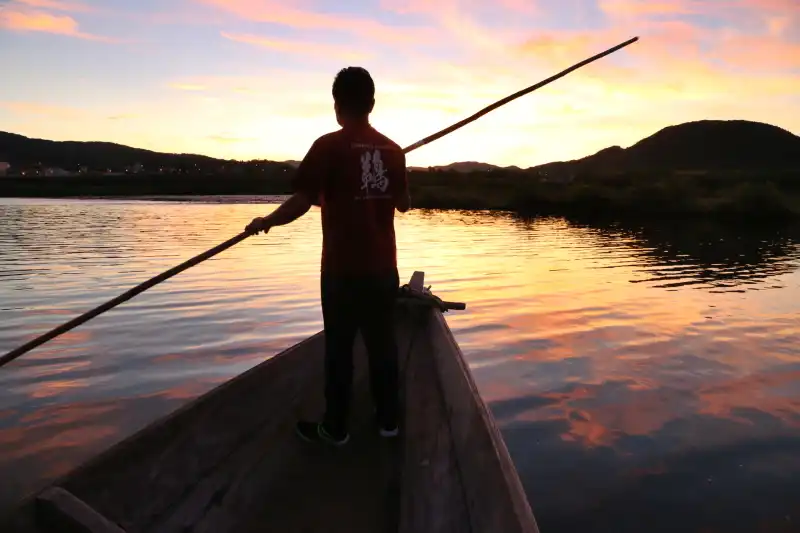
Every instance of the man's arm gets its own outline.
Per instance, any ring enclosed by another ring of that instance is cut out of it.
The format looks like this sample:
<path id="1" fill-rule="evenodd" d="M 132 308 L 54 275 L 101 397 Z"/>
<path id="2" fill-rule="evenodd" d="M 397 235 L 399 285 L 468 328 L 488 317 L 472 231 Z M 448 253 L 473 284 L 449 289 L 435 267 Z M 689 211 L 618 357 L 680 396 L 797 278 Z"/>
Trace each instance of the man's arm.
<path id="1" fill-rule="evenodd" d="M 401 153 L 400 163 L 402 170 L 402 176 L 400 182 L 400 186 L 395 196 L 395 208 L 401 213 L 407 212 L 410 208 L 410 194 L 408 185 L 408 181 L 405 154 Z"/>
<path id="2" fill-rule="evenodd" d="M 396 200 L 396 204 L 395 206 L 397 210 L 401 213 L 407 212 L 410 208 L 410 194 L 407 188 L 405 192 L 400 194 Z"/>
<path id="3" fill-rule="evenodd" d="M 265 217 L 257 217 L 246 227 L 246 231 L 257 233 L 260 231 L 268 232 L 272 227 L 285 225 L 290 223 L 301 217 L 309 211 L 311 203 L 303 193 L 298 192 L 285 201 L 274 211 L 269 215 Z"/>
<path id="4" fill-rule="evenodd" d="M 265 218 L 270 227 L 288 224 L 301 217 L 307 213 L 311 207 L 311 203 L 303 192 L 297 192 L 288 199 L 273 212 Z"/>

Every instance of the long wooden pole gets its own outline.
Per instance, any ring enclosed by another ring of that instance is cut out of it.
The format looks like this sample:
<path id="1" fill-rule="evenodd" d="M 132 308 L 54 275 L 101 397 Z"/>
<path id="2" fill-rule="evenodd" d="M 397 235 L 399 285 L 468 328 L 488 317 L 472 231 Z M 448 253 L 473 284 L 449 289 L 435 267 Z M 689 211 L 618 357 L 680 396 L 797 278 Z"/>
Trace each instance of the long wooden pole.
<path id="1" fill-rule="evenodd" d="M 220 253 L 237 244 L 252 234 L 245 231 L 207 251 L 188 260 L 136 286 L 117 297 L 59 326 L 11 351 L 0 357 L 0 367 L 5 365 L 46 342 L 129 300 L 148 289 Z M 612 53 L 637 41 L 638 36 L 579 63 L 549 78 L 500 100 L 469 117 L 421 140 L 407 147 L 403 151 L 407 153 L 436 140 L 473 122 L 492 111 L 512 101 L 538 89 L 564 76 L 577 69 Z"/>
<path id="2" fill-rule="evenodd" d="M 576 64 L 547 79 L 502 99 L 488 106 L 469 117 L 440 131 L 421 140 L 405 149 L 406 152 L 413 150 L 436 140 L 478 119 L 492 111 L 510 102 L 549 84 L 584 66 L 613 53 L 638 41 L 640 37 L 635 37 L 631 39 Z"/>

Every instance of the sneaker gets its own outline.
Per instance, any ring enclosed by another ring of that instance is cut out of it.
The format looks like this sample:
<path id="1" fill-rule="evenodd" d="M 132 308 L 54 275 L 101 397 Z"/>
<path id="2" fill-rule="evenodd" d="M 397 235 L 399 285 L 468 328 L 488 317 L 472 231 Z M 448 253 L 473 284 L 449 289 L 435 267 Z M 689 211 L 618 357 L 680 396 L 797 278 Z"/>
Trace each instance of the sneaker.
<path id="1" fill-rule="evenodd" d="M 394 427 L 380 427 L 379 432 L 382 437 L 391 438 L 396 437 L 399 433 L 399 428 L 396 424 Z"/>
<path id="2" fill-rule="evenodd" d="M 322 423 L 299 421 L 296 426 L 296 432 L 300 438 L 311 443 L 322 443 L 335 446 L 342 446 L 348 442 L 350 438 L 349 433 L 345 432 L 340 435 L 335 434 L 326 429 Z"/>
<path id="3" fill-rule="evenodd" d="M 396 437 L 399 433 L 399 428 L 397 423 L 391 424 L 383 424 L 380 419 L 381 418 L 378 414 L 377 407 L 374 410 L 375 421 L 379 428 L 379 432 L 382 437 Z"/>

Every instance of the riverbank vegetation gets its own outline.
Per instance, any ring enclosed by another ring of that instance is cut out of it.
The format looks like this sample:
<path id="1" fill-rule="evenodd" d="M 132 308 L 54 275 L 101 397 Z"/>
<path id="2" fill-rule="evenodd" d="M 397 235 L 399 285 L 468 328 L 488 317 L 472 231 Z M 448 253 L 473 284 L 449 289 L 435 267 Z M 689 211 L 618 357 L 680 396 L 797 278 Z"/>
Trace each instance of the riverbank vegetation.
<path id="1" fill-rule="evenodd" d="M 435 172 L 412 179 L 412 194 L 415 206 L 437 208 L 502 209 L 534 214 L 604 213 L 610 214 L 665 215 L 703 215 L 726 214 L 762 217 L 800 217 L 800 171 L 775 172 L 659 173 L 634 172 L 614 175 L 591 175 L 577 176 L 569 182 L 553 181 L 520 173 L 487 172 L 463 175 Z"/>
<path id="2" fill-rule="evenodd" d="M 410 171 L 409 179 L 414 207 L 423 208 L 493 210 L 508 210 L 531 214 L 568 214 L 705 215 L 746 215 L 756 217 L 800 217 L 800 171 L 744 172 L 635 172 L 600 175 L 578 175 L 568 179 L 551 179 L 536 172 L 499 170 L 470 172 L 434 171 Z M 114 197 L 183 195 L 278 195 L 291 193 L 290 173 L 258 179 L 248 177 L 224 175 L 189 176 L 99 176 L 8 178 L 0 179 L 0 197 Z"/>

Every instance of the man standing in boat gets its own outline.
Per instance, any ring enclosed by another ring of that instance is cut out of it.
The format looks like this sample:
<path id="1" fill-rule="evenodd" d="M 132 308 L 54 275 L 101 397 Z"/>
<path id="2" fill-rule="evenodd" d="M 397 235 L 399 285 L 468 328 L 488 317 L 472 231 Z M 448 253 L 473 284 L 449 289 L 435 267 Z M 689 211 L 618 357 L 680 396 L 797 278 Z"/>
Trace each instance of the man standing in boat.
<path id="1" fill-rule="evenodd" d="M 342 446 L 349 441 L 348 422 L 353 376 L 353 350 L 356 334 L 360 329 L 368 353 L 371 389 L 376 408 L 376 418 L 381 436 L 392 437 L 398 434 L 398 360 L 393 321 L 394 304 L 399 286 L 393 211 L 406 212 L 410 205 L 404 152 L 399 146 L 370 125 L 369 116 L 374 106 L 375 86 L 370 74 L 361 67 L 348 67 L 337 73 L 332 89 L 336 119 L 342 129 L 317 138 L 298 168 L 293 181 L 294 194 L 268 216 L 255 218 L 245 229 L 252 233 L 267 232 L 273 227 L 287 224 L 301 217 L 314 205 L 321 207 L 323 242 L 321 266 L 321 300 L 325 334 L 325 387 L 326 411 L 321 422 L 299 421 L 296 430 L 306 440 Z"/>

